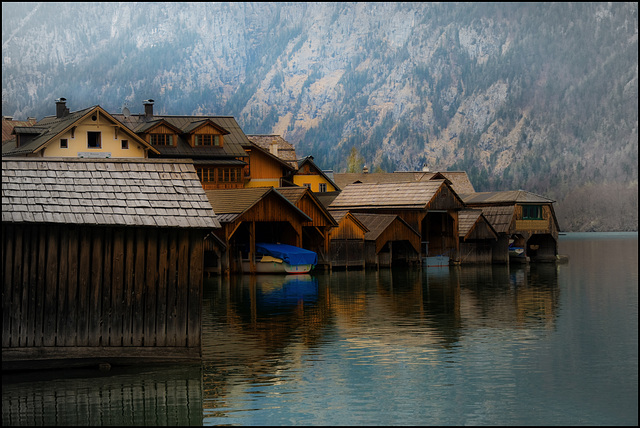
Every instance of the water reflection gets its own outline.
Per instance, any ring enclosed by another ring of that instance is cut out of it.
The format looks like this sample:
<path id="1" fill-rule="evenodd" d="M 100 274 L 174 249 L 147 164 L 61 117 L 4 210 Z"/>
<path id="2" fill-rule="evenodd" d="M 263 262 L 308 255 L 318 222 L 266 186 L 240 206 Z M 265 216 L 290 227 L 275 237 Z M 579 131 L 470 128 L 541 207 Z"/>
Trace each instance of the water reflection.
<path id="1" fill-rule="evenodd" d="M 204 367 L 203 394 L 205 423 L 223 423 L 225 418 L 242 417 L 243 424 L 247 423 L 247 412 L 265 410 L 264 401 L 293 394 L 308 386 L 305 379 L 309 370 L 340 364 L 374 368 L 378 372 L 392 371 L 386 377 L 390 384 L 399 380 L 398 365 L 438 365 L 450 360 L 445 354 L 457 348 L 466 335 L 477 341 L 491 343 L 493 331 L 487 330 L 487 337 L 477 337 L 479 329 L 543 331 L 554 328 L 558 298 L 556 265 L 533 266 L 466 266 L 436 269 L 398 269 L 375 271 L 341 271 L 301 276 L 239 276 L 228 279 L 214 278 L 205 283 L 204 305 L 203 350 Z M 335 384 L 345 383 L 347 374 L 334 374 L 334 379 L 322 377 L 326 391 L 315 390 L 321 394 L 329 393 Z M 492 358 L 485 353 L 476 358 Z"/>
<path id="2" fill-rule="evenodd" d="M 108 372 L 76 369 L 69 371 L 3 374 L 2 395 L 2 425 L 42 426 L 51 425 L 65 426 L 74 425 L 121 425 L 125 426 L 142 425 L 202 425 L 201 366 L 191 364 L 178 367 L 165 367 L 159 366 L 143 369 L 137 368 L 133 369 L 115 368 Z"/>

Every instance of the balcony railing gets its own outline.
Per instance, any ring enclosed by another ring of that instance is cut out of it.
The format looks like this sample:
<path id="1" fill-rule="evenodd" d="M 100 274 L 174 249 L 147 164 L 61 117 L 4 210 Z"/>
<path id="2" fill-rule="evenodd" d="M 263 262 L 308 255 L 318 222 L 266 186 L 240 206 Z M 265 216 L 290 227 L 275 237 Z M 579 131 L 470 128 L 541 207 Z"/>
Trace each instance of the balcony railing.
<path id="1" fill-rule="evenodd" d="M 516 220 L 516 230 L 549 230 L 549 220 L 543 219 L 541 220 Z"/>

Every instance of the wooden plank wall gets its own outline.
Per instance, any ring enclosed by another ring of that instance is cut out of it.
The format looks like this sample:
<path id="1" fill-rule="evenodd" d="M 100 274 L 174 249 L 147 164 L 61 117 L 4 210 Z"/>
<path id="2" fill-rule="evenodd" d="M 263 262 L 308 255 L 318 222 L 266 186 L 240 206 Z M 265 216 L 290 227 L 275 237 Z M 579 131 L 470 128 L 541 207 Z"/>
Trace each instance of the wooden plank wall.
<path id="1" fill-rule="evenodd" d="M 25 225 L 3 223 L 3 304 L 2 348 L 59 347 L 200 347 L 201 296 L 203 272 L 203 232 L 183 229 L 104 227 L 41 224 Z"/>

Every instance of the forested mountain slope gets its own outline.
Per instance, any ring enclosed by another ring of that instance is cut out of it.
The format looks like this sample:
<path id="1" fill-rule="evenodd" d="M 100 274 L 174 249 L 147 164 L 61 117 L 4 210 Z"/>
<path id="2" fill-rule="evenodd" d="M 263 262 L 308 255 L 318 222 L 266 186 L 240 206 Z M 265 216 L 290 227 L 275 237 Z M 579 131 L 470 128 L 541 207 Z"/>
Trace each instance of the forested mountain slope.
<path id="1" fill-rule="evenodd" d="M 371 170 L 417 170 L 426 163 L 432 170 L 466 170 L 478 191 L 516 189 L 520 188 L 555 199 L 562 230 L 637 230 L 638 150 L 638 3 L 606 3 L 190 3 L 3 3 L 3 35 L 2 114 L 22 118 L 54 114 L 54 99 L 65 96 L 72 110 L 96 104 L 117 112 L 126 104 L 133 112 L 142 111 L 142 99 L 154 98 L 156 111 L 168 114 L 222 114 L 235 116 L 246 133 L 279 133 L 296 146 L 299 156 L 312 154 L 321 167 L 344 172 L 351 149 L 355 146 Z"/>

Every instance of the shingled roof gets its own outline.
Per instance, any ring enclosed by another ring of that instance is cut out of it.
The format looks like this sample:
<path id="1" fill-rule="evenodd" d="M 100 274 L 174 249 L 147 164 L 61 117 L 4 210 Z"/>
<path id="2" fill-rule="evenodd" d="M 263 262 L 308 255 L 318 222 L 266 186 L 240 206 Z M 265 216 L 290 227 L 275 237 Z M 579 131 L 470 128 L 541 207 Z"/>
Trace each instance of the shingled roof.
<path id="1" fill-rule="evenodd" d="M 270 193 L 274 193 L 286 203 L 290 205 L 295 212 L 297 212 L 307 220 L 311 220 L 311 218 L 297 207 L 287 198 L 272 187 L 259 187 L 255 188 L 223 189 L 205 190 L 206 195 L 217 215 L 218 220 L 222 223 L 228 223 L 233 221 L 256 204 Z"/>
<path id="2" fill-rule="evenodd" d="M 377 214 L 355 213 L 354 216 L 363 223 L 368 230 L 365 234 L 364 239 L 367 240 L 376 240 L 396 219 L 405 225 L 410 230 L 418 236 L 420 234 L 401 218 L 399 216 L 392 214 Z"/>
<path id="3" fill-rule="evenodd" d="M 15 134 L 28 134 L 32 136 L 29 140 L 18 147 L 15 140 L 8 142 L 2 146 L 2 156 L 24 156 L 29 154 L 36 153 L 43 149 L 48 144 L 55 140 L 62 134 L 68 131 L 89 117 L 95 115 L 105 118 L 109 122 L 118 126 L 123 124 L 99 106 L 93 106 L 78 111 L 67 114 L 62 117 L 50 116 L 42 119 L 32 126 L 22 127 L 15 126 L 12 132 Z M 139 137 L 128 129 L 128 134 L 143 146 L 148 147 L 151 152 L 159 152 Z"/>
<path id="4" fill-rule="evenodd" d="M 460 238 L 467 239 L 467 238 L 476 226 L 482 222 L 486 222 L 491 231 L 494 233 L 496 232 L 495 228 L 491 224 L 491 223 L 483 214 L 483 209 L 466 209 L 459 211 L 458 219 L 459 223 L 458 228 Z"/>
<path id="5" fill-rule="evenodd" d="M 280 135 L 247 135 L 247 138 L 254 144 L 271 153 L 272 144 L 277 148 L 277 152 L 276 156 L 289 164 L 293 168 L 297 168 L 298 164 L 294 146 L 288 142 Z"/>
<path id="6" fill-rule="evenodd" d="M 392 208 L 415 209 L 425 209 L 427 205 L 432 199 L 439 189 L 445 184 L 444 180 L 428 180 L 430 181 L 412 182 L 406 182 L 375 184 L 351 184 L 345 187 L 342 191 L 329 205 L 330 210 L 340 209 L 369 208 Z"/>
<path id="7" fill-rule="evenodd" d="M 155 115 L 150 119 L 143 114 L 134 114 L 126 117 L 121 114 L 113 114 L 113 116 L 130 129 L 137 133 L 143 132 L 160 123 L 166 123 L 176 130 L 178 134 L 178 139 L 175 146 L 154 146 L 164 157 L 188 157 L 193 159 L 214 157 L 219 158 L 227 157 L 231 159 L 238 157 L 246 157 L 247 154 L 242 147 L 250 143 L 234 117 L 230 116 L 189 116 L 167 115 Z M 185 140 L 184 135 L 206 122 L 209 122 L 223 131 L 224 135 L 224 143 L 222 147 L 193 147 Z"/>
<path id="8" fill-rule="evenodd" d="M 512 204 L 508 206 L 497 206 L 481 207 L 484 216 L 497 233 L 508 233 L 510 229 L 512 221 L 514 220 L 514 214 L 515 208 Z"/>
<path id="9" fill-rule="evenodd" d="M 189 161 L 169 160 L 50 158 L 2 158 L 2 221 L 20 223 L 60 223 L 93 225 L 146 226 L 192 228 L 219 228 L 220 225 L 206 196 L 193 166 Z"/>
<path id="10" fill-rule="evenodd" d="M 460 196 L 466 204 L 501 204 L 524 203 L 553 203 L 554 201 L 545 197 L 523 190 L 517 190 L 513 191 L 482 192 L 468 193 L 462 193 Z"/>
<path id="11" fill-rule="evenodd" d="M 437 172 L 413 171 L 407 172 L 379 173 L 334 173 L 333 176 L 335 183 L 342 188 L 350 184 L 357 183 L 376 183 L 380 184 L 385 183 L 411 182 L 426 181 L 434 179 L 447 179 L 455 193 L 471 193 L 475 192 L 466 172 L 462 171 L 441 171 Z"/>
<path id="12" fill-rule="evenodd" d="M 13 140 L 16 138 L 12 133 L 14 127 L 24 127 L 33 126 L 37 122 L 35 118 L 29 118 L 25 121 L 14 120 L 9 117 L 3 117 L 2 122 L 2 140 L 3 144 L 7 141 Z"/>

